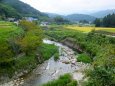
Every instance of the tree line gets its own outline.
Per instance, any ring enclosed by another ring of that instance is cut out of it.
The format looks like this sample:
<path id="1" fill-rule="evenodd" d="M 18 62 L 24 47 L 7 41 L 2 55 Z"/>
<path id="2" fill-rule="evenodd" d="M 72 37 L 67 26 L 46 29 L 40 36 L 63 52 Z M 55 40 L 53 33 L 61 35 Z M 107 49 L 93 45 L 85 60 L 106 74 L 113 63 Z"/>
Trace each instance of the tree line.
<path id="1" fill-rule="evenodd" d="M 110 14 L 106 16 L 105 17 L 100 19 L 98 18 L 94 20 L 94 23 L 96 27 L 115 27 L 115 14 L 113 13 L 114 14 Z"/>

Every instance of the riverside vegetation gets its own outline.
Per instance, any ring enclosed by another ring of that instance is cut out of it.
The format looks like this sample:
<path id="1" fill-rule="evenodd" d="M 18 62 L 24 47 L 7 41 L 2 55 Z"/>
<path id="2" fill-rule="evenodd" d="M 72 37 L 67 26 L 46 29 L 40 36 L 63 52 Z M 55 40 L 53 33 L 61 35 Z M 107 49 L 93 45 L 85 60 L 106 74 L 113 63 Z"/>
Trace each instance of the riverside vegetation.
<path id="1" fill-rule="evenodd" d="M 71 75 L 70 74 L 66 74 L 61 76 L 60 76 L 58 80 L 55 80 L 42 85 L 40 86 L 77 86 L 77 81 L 72 79 Z"/>
<path id="2" fill-rule="evenodd" d="M 81 49 L 86 51 L 86 54 L 82 54 L 76 59 L 79 61 L 81 61 L 87 63 L 91 63 L 93 67 L 89 70 L 85 71 L 86 73 L 86 77 L 89 77 L 88 81 L 83 84 L 82 86 L 113 86 L 115 81 L 115 75 L 114 77 L 115 71 L 114 72 L 115 66 L 115 39 L 114 37 L 110 37 L 100 34 L 95 34 L 94 32 L 86 33 L 82 33 L 78 31 L 69 29 L 65 29 L 62 27 L 57 29 L 50 28 L 52 29 L 45 31 L 46 36 L 50 39 L 53 40 L 61 42 L 66 39 L 74 41 L 77 45 L 79 45 Z M 52 85 L 47 85 L 50 86 L 54 86 Z"/>
<path id="3" fill-rule="evenodd" d="M 44 35 L 42 30 L 41 27 L 34 22 L 30 22 L 28 21 L 22 20 L 19 26 L 17 26 L 13 23 L 9 22 L 0 22 L 0 77 L 4 76 L 5 77 L 10 78 L 17 75 L 17 74 L 21 72 L 26 73 L 30 72 L 31 71 L 36 67 L 38 63 L 42 63 L 44 61 L 48 59 L 56 53 L 58 53 L 58 47 L 57 47 L 53 45 L 47 44 L 43 44 L 42 41 L 43 37 L 44 39 Z M 38 61 L 39 59 L 40 61 L 40 62 Z M 2 80 L 1 77 L 0 80 Z"/>

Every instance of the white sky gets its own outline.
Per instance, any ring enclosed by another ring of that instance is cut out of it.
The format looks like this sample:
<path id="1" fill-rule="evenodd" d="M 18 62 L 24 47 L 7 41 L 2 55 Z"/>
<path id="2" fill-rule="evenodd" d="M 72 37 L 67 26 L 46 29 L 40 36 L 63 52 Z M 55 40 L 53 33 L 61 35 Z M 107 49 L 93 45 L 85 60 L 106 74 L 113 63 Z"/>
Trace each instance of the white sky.
<path id="1" fill-rule="evenodd" d="M 29 4 L 33 7 L 41 11 L 42 12 L 48 12 L 53 13 L 64 14 L 79 13 L 85 13 L 83 14 L 87 13 L 91 13 L 97 11 L 111 9 L 115 9 L 115 0 L 20 0 Z"/>

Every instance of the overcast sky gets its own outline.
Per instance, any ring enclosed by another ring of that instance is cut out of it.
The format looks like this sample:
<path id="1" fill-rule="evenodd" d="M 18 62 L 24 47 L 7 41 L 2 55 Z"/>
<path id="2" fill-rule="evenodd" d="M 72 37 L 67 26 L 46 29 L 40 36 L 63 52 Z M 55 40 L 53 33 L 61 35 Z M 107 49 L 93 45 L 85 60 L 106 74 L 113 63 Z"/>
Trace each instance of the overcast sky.
<path id="1" fill-rule="evenodd" d="M 65 14 L 80 13 L 85 13 L 83 14 L 88 13 L 92 13 L 97 11 L 111 9 L 115 9 L 115 0 L 20 0 L 29 4 L 33 7 L 41 11 L 42 12 L 48 12 L 52 13 Z"/>

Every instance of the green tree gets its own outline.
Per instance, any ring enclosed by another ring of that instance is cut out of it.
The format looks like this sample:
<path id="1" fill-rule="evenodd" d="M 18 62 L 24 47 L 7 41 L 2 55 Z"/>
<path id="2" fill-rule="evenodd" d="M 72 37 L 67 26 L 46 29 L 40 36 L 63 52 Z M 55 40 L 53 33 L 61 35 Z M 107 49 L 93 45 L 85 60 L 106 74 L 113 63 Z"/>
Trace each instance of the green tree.
<path id="1" fill-rule="evenodd" d="M 101 22 L 100 19 L 96 18 L 94 22 L 94 23 L 96 27 L 100 27 L 101 26 Z"/>
<path id="2" fill-rule="evenodd" d="M 0 39 L 0 64 L 3 63 L 7 63 L 11 61 L 12 61 L 14 55 L 13 54 L 9 48 L 8 42 L 6 40 L 2 39 Z"/>
<path id="3" fill-rule="evenodd" d="M 24 20 L 21 20 L 20 25 L 21 27 L 22 25 L 22 28 L 26 31 L 28 31 L 36 28 L 36 24 L 37 23 Z"/>

